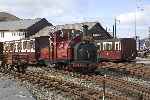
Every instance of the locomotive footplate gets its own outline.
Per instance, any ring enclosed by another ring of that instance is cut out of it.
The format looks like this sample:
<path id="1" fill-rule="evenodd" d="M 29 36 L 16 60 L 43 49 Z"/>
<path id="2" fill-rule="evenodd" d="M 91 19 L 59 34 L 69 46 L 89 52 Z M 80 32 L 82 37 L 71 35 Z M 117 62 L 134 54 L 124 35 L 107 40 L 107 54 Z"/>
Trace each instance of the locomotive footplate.
<path id="1" fill-rule="evenodd" d="M 83 68 L 90 67 L 96 67 L 97 63 L 95 63 L 88 61 L 74 61 L 70 63 L 74 66 L 72 67 L 85 67 Z"/>
<path id="2" fill-rule="evenodd" d="M 73 61 L 75 62 L 71 62 L 71 66 L 73 71 L 75 71 L 85 73 L 93 72 L 97 67 L 97 63 L 95 63 L 88 61 Z"/>

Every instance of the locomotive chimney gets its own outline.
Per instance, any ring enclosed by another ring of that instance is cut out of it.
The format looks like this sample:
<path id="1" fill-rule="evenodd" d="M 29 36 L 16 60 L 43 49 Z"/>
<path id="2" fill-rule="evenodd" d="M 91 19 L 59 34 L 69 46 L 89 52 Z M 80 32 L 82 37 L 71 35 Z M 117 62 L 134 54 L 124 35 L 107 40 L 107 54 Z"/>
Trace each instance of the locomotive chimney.
<path id="1" fill-rule="evenodd" d="M 83 30 L 82 39 L 84 40 L 88 34 L 88 25 L 83 25 L 82 28 L 83 26 Z"/>

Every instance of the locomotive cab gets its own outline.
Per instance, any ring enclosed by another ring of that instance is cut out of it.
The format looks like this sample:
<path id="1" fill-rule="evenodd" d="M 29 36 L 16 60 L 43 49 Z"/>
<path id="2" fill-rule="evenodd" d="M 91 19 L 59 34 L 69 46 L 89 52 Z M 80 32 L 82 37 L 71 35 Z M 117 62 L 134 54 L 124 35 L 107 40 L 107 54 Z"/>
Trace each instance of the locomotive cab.
<path id="1" fill-rule="evenodd" d="M 75 57 L 74 55 L 75 62 L 76 61 L 84 62 L 91 63 L 95 63 L 97 59 L 97 48 L 93 42 L 92 43 L 92 39 L 90 35 L 89 36 L 88 26 L 86 25 L 81 26 L 83 27 L 83 30 L 81 38 L 81 42 L 79 42 L 79 43 L 75 45 L 74 52 Z"/>

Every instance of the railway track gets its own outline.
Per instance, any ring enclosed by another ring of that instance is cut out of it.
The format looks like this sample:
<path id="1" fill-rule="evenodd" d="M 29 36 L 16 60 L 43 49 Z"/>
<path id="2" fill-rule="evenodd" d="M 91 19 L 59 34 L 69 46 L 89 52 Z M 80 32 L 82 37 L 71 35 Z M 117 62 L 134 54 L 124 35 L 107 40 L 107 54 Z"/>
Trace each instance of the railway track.
<path id="1" fill-rule="evenodd" d="M 134 76 L 148 80 L 150 80 L 150 67 L 146 67 L 145 65 L 141 63 L 142 64 L 130 63 L 116 63 L 108 62 L 104 62 L 98 65 L 98 67 L 99 69 L 104 68 L 104 69 L 113 70 L 117 71 L 121 73 L 121 72 L 124 73 L 131 75 L 134 77 Z"/>
<path id="2" fill-rule="evenodd" d="M 136 96 L 142 96 L 140 97 L 145 99 L 143 100 L 150 100 L 150 88 L 148 88 L 139 84 L 133 83 L 119 78 L 115 78 L 111 76 L 103 77 L 96 76 L 96 77 L 94 76 L 97 83 L 102 83 L 100 82 L 105 81 L 106 86 L 114 89 L 118 91 L 125 92 L 126 94 L 130 94 L 131 95 L 133 93 L 138 95 Z"/>
<path id="3" fill-rule="evenodd" d="M 40 87 L 41 87 L 48 90 L 49 88 L 50 90 L 53 89 L 58 90 L 70 96 L 73 96 L 73 98 L 84 100 L 97 100 L 102 99 L 103 95 L 103 90 L 99 91 L 96 90 L 92 88 L 88 88 L 84 86 L 82 86 L 78 84 L 74 84 L 74 83 L 63 80 L 60 78 L 52 76 L 49 75 L 51 74 L 46 74 L 46 72 L 42 71 L 44 72 L 35 72 L 29 71 L 25 74 L 15 73 L 11 74 L 14 75 L 14 78 L 22 82 L 25 82 L 26 81 L 30 83 L 35 86 Z M 107 92 L 105 92 L 105 96 L 107 100 L 127 100 L 127 98 L 122 96 L 118 96 Z M 58 72 L 57 74 L 59 74 Z"/>
<path id="4" fill-rule="evenodd" d="M 108 100 L 133 100 L 129 97 L 133 96 L 134 97 L 138 97 L 134 100 L 142 99 L 141 98 L 144 100 L 150 100 L 150 88 L 142 85 L 127 81 L 117 77 L 109 76 L 103 77 L 105 76 L 95 75 L 82 75 L 71 72 L 68 72 L 60 70 L 56 70 L 45 68 L 40 68 L 40 70 L 37 68 L 34 69 L 36 70 L 28 70 L 26 74 L 22 74 L 16 73 L 13 74 L 15 78 L 16 79 L 21 81 L 22 82 L 26 81 L 30 83 L 35 86 L 40 87 L 44 87 L 42 88 L 50 90 L 52 89 L 59 90 L 64 93 L 71 96 L 74 96 L 75 98 L 82 99 L 97 100 L 102 98 L 104 93 L 103 89 L 99 89 L 104 87 L 104 83 L 106 88 L 105 92 L 105 96 L 106 96 Z M 68 76 L 71 76 L 72 79 L 69 79 Z M 98 90 L 97 87 L 92 87 L 98 85 Z M 93 83 L 90 86 L 89 84 Z M 87 87 L 86 83 L 87 84 L 89 85 Z"/>
<path id="5" fill-rule="evenodd" d="M 58 72 L 56 75 L 54 72 L 50 72 L 55 76 L 55 75 L 60 79 L 64 79 L 61 77 L 65 77 L 63 75 L 69 74 L 68 76 L 78 77 L 81 80 L 77 81 L 79 80 L 74 80 L 78 83 L 75 84 L 82 84 L 82 82 L 85 83 L 91 81 L 102 87 L 103 87 L 105 81 L 105 86 L 108 88 L 118 91 L 119 91 L 124 94 L 120 94 L 117 92 L 118 94 L 114 94 L 112 92 L 112 95 L 115 95 L 114 96 L 119 94 L 122 98 L 123 96 L 125 100 L 126 99 L 129 99 L 129 95 L 130 97 L 131 95 L 139 98 L 144 98 L 144 100 L 149 100 L 150 98 L 150 88 L 146 87 L 142 85 L 127 81 L 128 80 L 124 80 L 120 78 L 109 76 L 103 77 L 105 76 L 95 75 L 90 76 L 88 75 L 75 75 L 74 73 L 70 74 L 70 72 L 66 72 L 65 74 L 63 70 L 61 74 L 60 72 L 58 76 Z M 90 86 L 85 86 L 88 87 L 92 87 Z M 110 89 L 109 94 L 111 91 Z M 68 82 L 71 83 L 71 81 Z"/>

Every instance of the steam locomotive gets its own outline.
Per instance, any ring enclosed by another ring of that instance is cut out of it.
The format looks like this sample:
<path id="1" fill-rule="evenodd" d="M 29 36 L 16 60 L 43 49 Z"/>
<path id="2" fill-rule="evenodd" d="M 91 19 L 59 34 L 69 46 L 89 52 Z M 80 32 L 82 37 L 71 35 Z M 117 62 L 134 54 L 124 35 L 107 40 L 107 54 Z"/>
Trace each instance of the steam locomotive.
<path id="1" fill-rule="evenodd" d="M 14 41 L 10 41 L 2 43 L 1 44 L 2 49 L 0 50 L 2 55 L 3 55 L 3 60 L 2 58 L 3 65 L 8 65 L 15 66 L 17 67 L 19 72 L 24 72 L 25 66 L 32 65 L 41 65 L 50 66 L 55 65 L 56 68 L 64 68 L 78 70 L 83 70 L 88 69 L 90 70 L 96 68 L 97 56 L 97 48 L 95 44 L 90 37 L 87 37 L 87 31 L 88 27 L 85 25 L 84 27 L 83 25 L 84 32 L 81 34 L 75 34 L 75 36 L 70 36 L 70 32 L 71 33 L 76 30 L 69 29 L 65 29 L 59 30 L 53 33 L 50 33 L 50 36 L 44 36 L 38 37 L 34 39 L 26 39 Z"/>

